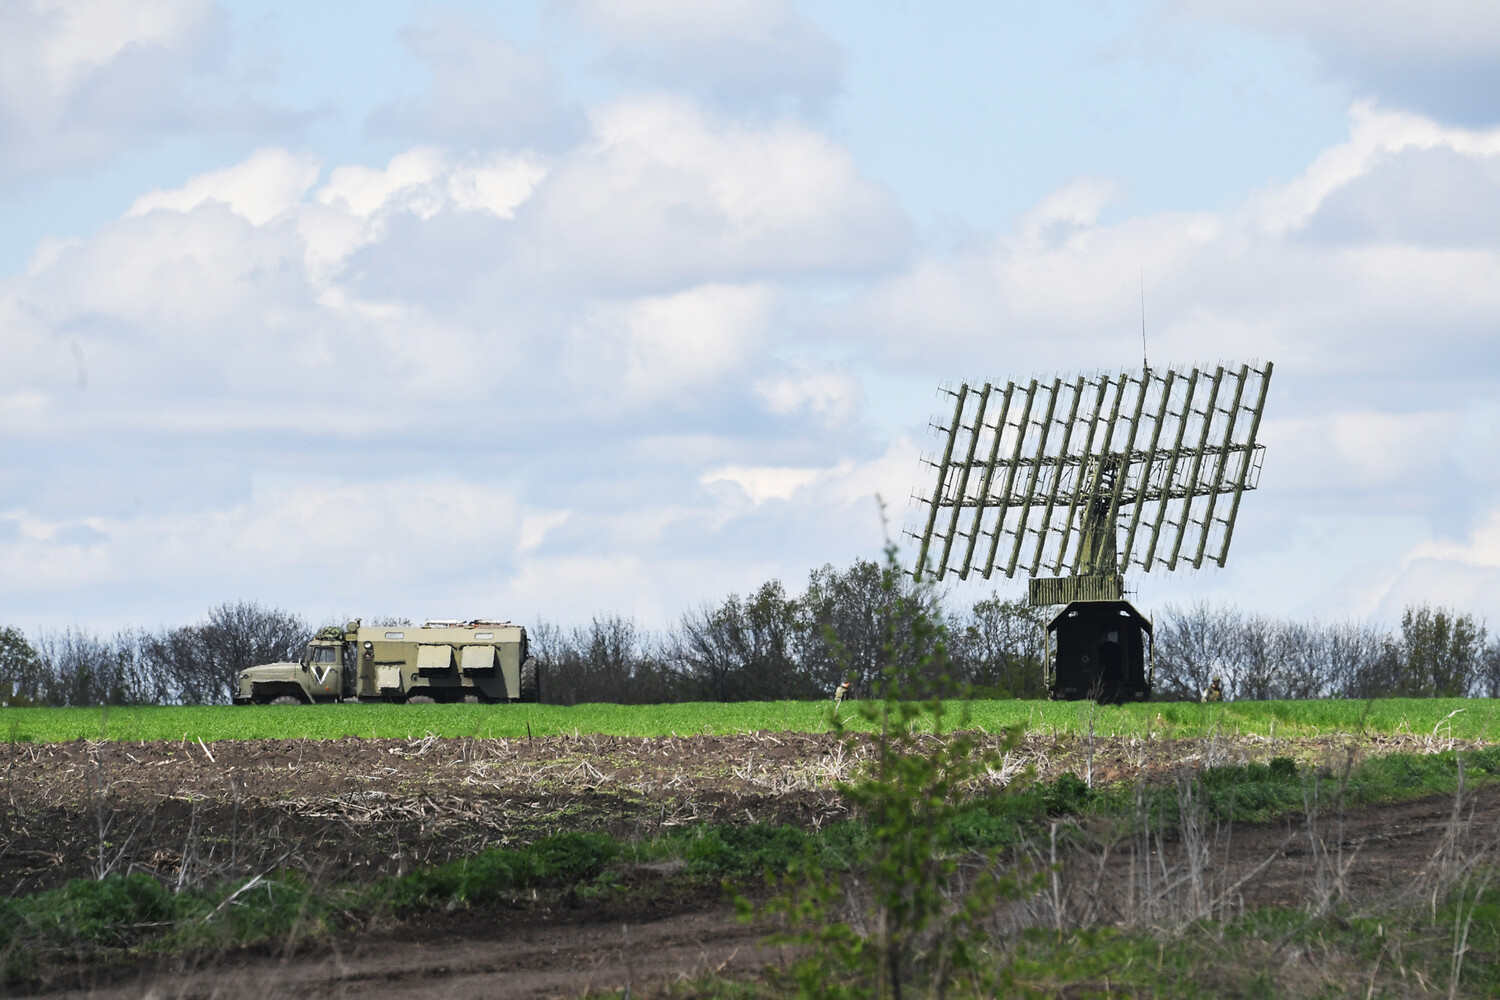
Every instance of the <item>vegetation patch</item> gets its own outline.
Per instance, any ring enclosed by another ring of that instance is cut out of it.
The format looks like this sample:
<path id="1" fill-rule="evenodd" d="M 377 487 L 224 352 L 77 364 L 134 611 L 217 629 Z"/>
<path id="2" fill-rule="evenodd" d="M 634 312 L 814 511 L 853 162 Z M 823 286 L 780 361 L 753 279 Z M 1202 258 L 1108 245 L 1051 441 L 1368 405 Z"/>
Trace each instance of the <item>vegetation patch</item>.
<path id="1" fill-rule="evenodd" d="M 396 879 L 378 890 L 399 910 L 423 907 L 480 905 L 498 901 L 514 889 L 554 882 L 578 883 L 596 875 L 621 853 L 621 845 L 607 834 L 569 833 L 551 836 L 517 849 L 489 848 L 469 858 L 426 869 L 422 869 Z"/>

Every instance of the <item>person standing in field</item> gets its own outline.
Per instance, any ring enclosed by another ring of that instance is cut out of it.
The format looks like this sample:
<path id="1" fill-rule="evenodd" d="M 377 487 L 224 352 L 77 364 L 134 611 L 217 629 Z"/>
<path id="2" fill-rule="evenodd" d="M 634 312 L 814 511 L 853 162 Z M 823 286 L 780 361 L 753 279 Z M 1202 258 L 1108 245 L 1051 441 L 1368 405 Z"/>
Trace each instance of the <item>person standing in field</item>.
<path id="1" fill-rule="evenodd" d="M 1213 677 L 1209 686 L 1202 694 L 1201 701 L 1206 703 L 1211 702 L 1220 702 L 1224 699 L 1220 677 L 1216 675 Z"/>
<path id="2" fill-rule="evenodd" d="M 849 680 L 845 680 L 835 689 L 834 698 L 834 708 L 838 708 L 841 703 L 849 694 L 851 687 Z"/>

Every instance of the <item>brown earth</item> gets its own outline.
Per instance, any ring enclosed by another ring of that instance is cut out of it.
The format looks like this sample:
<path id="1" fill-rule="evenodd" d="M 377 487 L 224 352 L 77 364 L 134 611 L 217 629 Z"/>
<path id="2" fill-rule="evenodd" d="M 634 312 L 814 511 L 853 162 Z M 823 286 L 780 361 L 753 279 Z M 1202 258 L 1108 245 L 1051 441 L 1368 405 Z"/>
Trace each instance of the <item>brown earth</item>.
<path id="1" fill-rule="evenodd" d="M 593 829 L 638 837 L 696 822 L 787 821 L 810 827 L 845 814 L 832 782 L 847 776 L 864 751 L 846 752 L 828 735 L 758 733 L 734 737 L 635 739 L 584 736 L 527 740 L 369 740 L 122 744 L 11 745 L 4 766 L 0 883 L 9 894 L 31 892 L 100 870 L 147 870 L 170 884 L 207 882 L 294 866 L 320 881 L 364 880 L 564 830 Z M 756 968 L 778 956 L 757 947 L 759 932 L 738 924 L 716 890 L 658 891 L 671 877 L 643 868 L 625 876 L 639 890 L 600 905 L 540 900 L 535 906 L 442 914 L 394 927 L 369 928 L 329 952 L 290 956 L 263 949 L 192 964 L 174 959 L 115 969 L 83 965 L 56 981 L 91 987 L 68 995 L 108 997 L 577 996 L 590 989 L 637 987 L 707 970 Z M 1452 797 L 1367 810 L 1340 817 L 1172 833 L 1148 842 L 1091 829 L 1061 839 L 1063 872 L 1055 887 L 1007 914 L 1016 923 L 1065 921 L 1172 923 L 1248 905 L 1301 905 L 1340 891 L 1351 900 L 1373 900 L 1424 891 L 1500 825 L 1500 790 L 1484 787 L 1469 797 L 1456 819 Z M 1283 756 L 1330 769 L 1358 755 L 1438 749 L 1429 739 L 1378 737 L 1361 742 L 1228 738 L 1188 741 L 1082 740 L 1033 734 L 990 779 L 1001 784 L 1027 768 L 1044 777 L 1091 770 L 1096 780 L 1169 780 L 1183 769 Z M 1034 863 L 1051 860 L 1048 843 L 1030 849 Z"/>
<path id="2" fill-rule="evenodd" d="M 13 895 L 54 887 L 71 878 L 96 876 L 101 863 L 111 871 L 146 870 L 172 882 L 255 874 L 274 864 L 294 866 L 332 880 L 366 880 L 565 830 L 598 830 L 635 838 L 700 822 L 787 822 L 812 827 L 845 814 L 833 784 L 850 776 L 868 747 L 849 752 L 830 734 L 755 733 L 738 736 L 637 738 L 582 736 L 535 739 L 372 739 L 124 743 L 82 740 L 64 744 L 7 744 L 0 768 L 0 891 Z M 1045 780 L 1070 771 L 1102 783 L 1124 780 L 1166 781 L 1182 769 L 1291 756 L 1304 765 L 1337 768 L 1349 757 L 1463 747 L 1471 744 L 1406 736 L 1370 736 L 1355 744 L 1339 738 L 1289 740 L 1239 736 L 1200 740 L 1083 739 L 1032 733 L 989 780 L 1002 785 L 1028 769 Z"/>

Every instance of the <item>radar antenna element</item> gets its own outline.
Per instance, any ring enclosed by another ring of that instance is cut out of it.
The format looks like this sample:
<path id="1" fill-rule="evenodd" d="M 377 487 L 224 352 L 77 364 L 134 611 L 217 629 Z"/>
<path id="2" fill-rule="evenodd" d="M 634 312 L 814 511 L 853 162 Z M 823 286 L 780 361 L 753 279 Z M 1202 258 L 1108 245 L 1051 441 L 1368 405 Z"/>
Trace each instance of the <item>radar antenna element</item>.
<path id="1" fill-rule="evenodd" d="M 1269 362 L 1262 367 L 1151 370 L 1020 383 L 970 385 L 940 390 L 952 400 L 951 416 L 938 429 L 942 456 L 924 460 L 935 472 L 931 493 L 920 496 L 925 515 L 908 535 L 919 543 L 915 573 L 936 578 L 1025 574 L 1030 577 L 1029 599 L 1036 606 L 1123 598 L 1123 575 L 1132 565 L 1146 571 L 1225 563 L 1243 493 L 1256 487 L 1265 448 L 1256 439 L 1273 368 Z"/>

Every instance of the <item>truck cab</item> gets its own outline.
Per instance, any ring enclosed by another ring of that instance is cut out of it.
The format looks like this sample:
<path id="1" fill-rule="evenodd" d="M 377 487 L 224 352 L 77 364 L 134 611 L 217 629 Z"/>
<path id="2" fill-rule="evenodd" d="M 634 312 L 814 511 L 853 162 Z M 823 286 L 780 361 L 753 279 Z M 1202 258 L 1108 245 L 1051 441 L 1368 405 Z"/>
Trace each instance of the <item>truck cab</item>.
<path id="1" fill-rule="evenodd" d="M 338 639 L 324 637 L 320 636 L 306 645 L 297 661 L 257 665 L 241 672 L 236 679 L 234 702 L 238 704 L 300 704 L 341 701 L 354 695 L 354 672 L 348 668 L 348 646 L 341 633 Z"/>

